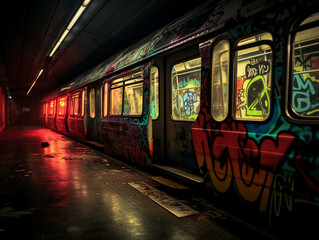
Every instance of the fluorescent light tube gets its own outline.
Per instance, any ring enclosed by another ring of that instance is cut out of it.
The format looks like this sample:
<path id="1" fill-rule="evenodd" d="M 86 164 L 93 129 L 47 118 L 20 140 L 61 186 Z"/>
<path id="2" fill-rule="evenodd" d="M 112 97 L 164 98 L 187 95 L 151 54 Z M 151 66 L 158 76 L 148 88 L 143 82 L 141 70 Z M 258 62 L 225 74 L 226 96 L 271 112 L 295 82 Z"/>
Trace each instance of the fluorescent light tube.
<path id="1" fill-rule="evenodd" d="M 51 51 L 49 55 L 51 58 L 55 52 L 63 41 L 67 35 L 70 31 L 71 29 L 82 14 L 85 9 L 89 3 L 91 1 L 89 0 L 84 0 L 82 4 L 68 25 L 65 31 L 64 31 L 62 35 Z"/>
<path id="2" fill-rule="evenodd" d="M 77 13 L 76 13 L 67 27 L 68 30 L 72 30 L 71 29 L 81 15 L 85 9 L 85 6 L 84 8 L 81 4 L 81 6 L 78 10 Z"/>
<path id="3" fill-rule="evenodd" d="M 28 91 L 26 95 L 28 95 L 31 90 L 37 81 L 40 76 L 44 70 L 45 69 L 41 69 L 38 74 L 35 80 Z"/>

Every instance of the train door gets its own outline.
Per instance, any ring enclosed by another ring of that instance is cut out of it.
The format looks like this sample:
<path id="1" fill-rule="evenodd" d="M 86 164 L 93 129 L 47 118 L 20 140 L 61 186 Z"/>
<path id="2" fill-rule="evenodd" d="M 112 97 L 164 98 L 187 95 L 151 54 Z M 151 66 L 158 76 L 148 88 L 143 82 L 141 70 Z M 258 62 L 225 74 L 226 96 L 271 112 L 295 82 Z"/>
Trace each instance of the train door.
<path id="1" fill-rule="evenodd" d="M 154 65 L 162 65 L 164 72 L 159 71 L 160 79 L 160 86 L 159 93 L 160 103 L 159 116 L 157 120 L 152 122 L 154 146 L 154 160 L 156 160 L 156 153 L 159 153 L 160 162 L 159 163 L 175 167 L 181 167 L 198 172 L 198 167 L 192 140 L 191 128 L 196 118 L 200 108 L 200 93 L 201 71 L 201 61 L 199 54 L 198 47 L 192 47 L 169 55 L 163 58 L 163 60 L 159 59 L 155 60 Z"/>
<path id="2" fill-rule="evenodd" d="M 101 87 L 99 82 L 95 82 L 87 86 L 88 92 L 88 109 L 87 136 L 88 140 L 94 143 L 95 142 L 101 142 L 101 91 Z"/>
<path id="3" fill-rule="evenodd" d="M 165 158 L 165 133 L 164 128 L 165 118 L 166 112 L 164 111 L 165 107 L 164 86 L 163 79 L 164 81 L 164 70 L 163 57 L 157 57 L 155 60 L 151 69 L 150 82 L 150 108 L 151 122 L 152 134 L 152 138 L 151 140 L 153 148 L 153 163 L 162 163 Z"/>

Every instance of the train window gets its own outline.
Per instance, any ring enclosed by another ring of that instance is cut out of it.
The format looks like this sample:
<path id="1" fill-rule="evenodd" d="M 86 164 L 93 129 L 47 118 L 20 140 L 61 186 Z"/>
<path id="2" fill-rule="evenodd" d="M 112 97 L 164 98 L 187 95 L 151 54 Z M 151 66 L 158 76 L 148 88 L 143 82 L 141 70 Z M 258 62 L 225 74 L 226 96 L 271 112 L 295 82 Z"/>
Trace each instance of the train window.
<path id="1" fill-rule="evenodd" d="M 143 79 L 141 75 L 140 77 L 136 78 L 133 79 L 125 82 L 126 86 L 124 88 L 124 115 L 141 115 L 143 106 L 142 107 L 143 99 Z"/>
<path id="2" fill-rule="evenodd" d="M 110 102 L 111 104 L 111 115 L 141 115 L 143 108 L 143 80 L 142 71 L 139 72 L 135 73 L 117 79 L 112 81 L 111 86 Z"/>
<path id="3" fill-rule="evenodd" d="M 113 82 L 111 86 L 111 114 L 114 115 L 122 115 L 122 110 L 123 92 L 123 82 L 119 82 L 123 80 L 122 79 L 118 79 Z"/>
<path id="4" fill-rule="evenodd" d="M 298 117 L 307 118 L 319 118 L 319 28 L 318 24 L 319 18 L 319 13 L 317 13 L 312 15 L 303 21 L 299 26 L 304 26 L 301 30 L 296 32 L 293 39 L 292 50 L 293 55 L 292 66 L 292 79 L 290 79 L 291 85 L 292 85 L 290 89 L 291 98 L 290 104 L 293 111 Z M 312 22 L 317 21 L 317 24 Z"/>
<path id="5" fill-rule="evenodd" d="M 236 47 L 236 56 L 235 71 L 236 73 L 234 81 L 235 89 L 234 87 L 233 108 L 233 117 L 238 120 L 263 121 L 267 119 L 270 116 L 272 80 L 271 82 L 272 70 L 272 59 L 273 57 L 271 45 L 272 41 L 272 37 L 270 33 L 261 33 L 239 41 Z"/>
<path id="6" fill-rule="evenodd" d="M 194 121 L 197 117 L 199 111 L 200 105 L 200 94 L 201 72 L 201 58 L 197 58 L 174 65 L 171 71 L 171 113 L 172 119 L 176 120 L 189 121 Z"/>
<path id="7" fill-rule="evenodd" d="M 70 99 L 70 115 L 73 116 L 79 116 L 80 114 L 80 92 L 78 92 L 74 94 L 73 93 Z"/>
<path id="8" fill-rule="evenodd" d="M 66 97 L 61 97 L 60 99 L 59 97 L 58 111 L 58 115 L 60 116 L 64 116 L 66 112 Z"/>
<path id="9" fill-rule="evenodd" d="M 82 91 L 82 96 L 81 101 L 82 105 L 81 110 L 81 115 L 83 118 L 85 111 L 85 96 L 86 98 L 85 92 L 87 91 L 83 90 Z M 79 110 L 78 115 L 80 112 L 80 108 L 78 109 Z M 80 107 L 80 104 L 79 106 Z"/>
<path id="10" fill-rule="evenodd" d="M 43 103 L 42 108 L 42 114 L 45 115 L 46 113 L 46 103 Z"/>
<path id="11" fill-rule="evenodd" d="M 49 115 L 54 115 L 55 113 L 55 108 L 56 102 L 57 101 L 53 100 L 51 102 L 50 100 L 49 111 Z"/>
<path id="12" fill-rule="evenodd" d="M 151 113 L 152 120 L 156 120 L 158 118 L 159 114 L 159 71 L 157 67 L 155 66 L 154 65 L 151 69 L 151 73 L 150 96 L 150 101 Z"/>
<path id="13" fill-rule="evenodd" d="M 103 112 L 103 116 L 106 117 L 108 108 L 108 85 L 106 81 L 104 84 L 104 105 L 103 105 L 104 107 Z"/>
<path id="14" fill-rule="evenodd" d="M 69 113 L 72 117 L 74 114 L 74 100 L 73 95 L 70 99 L 70 108 Z"/>
<path id="15" fill-rule="evenodd" d="M 212 115 L 216 121 L 223 121 L 227 117 L 228 111 L 229 77 L 229 56 L 230 46 L 227 40 L 223 39 L 218 42 L 213 48 L 212 69 L 212 92 L 211 107 L 212 107 L 211 111 Z"/>
<path id="16" fill-rule="evenodd" d="M 93 88 L 91 88 L 89 94 L 89 98 L 90 106 L 89 104 L 90 110 L 90 116 L 91 118 L 95 118 L 95 89 Z"/>

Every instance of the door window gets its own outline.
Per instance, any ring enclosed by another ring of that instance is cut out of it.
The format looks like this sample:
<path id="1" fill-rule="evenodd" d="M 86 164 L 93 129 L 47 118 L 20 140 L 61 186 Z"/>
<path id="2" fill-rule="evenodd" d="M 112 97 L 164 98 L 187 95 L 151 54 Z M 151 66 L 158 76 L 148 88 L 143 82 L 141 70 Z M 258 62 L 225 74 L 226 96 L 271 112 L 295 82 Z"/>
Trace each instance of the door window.
<path id="1" fill-rule="evenodd" d="M 59 97 L 58 111 L 58 115 L 61 116 L 65 116 L 66 110 L 66 97 L 61 97 L 60 99 Z"/>
<path id="2" fill-rule="evenodd" d="M 104 84 L 104 96 L 103 100 L 104 98 L 103 111 L 103 116 L 106 117 L 108 108 L 108 85 L 106 81 Z"/>
<path id="3" fill-rule="evenodd" d="M 233 108 L 233 117 L 238 120 L 263 121 L 267 119 L 270 115 L 272 82 L 271 78 L 272 74 L 272 59 L 273 57 L 271 45 L 272 37 L 270 33 L 261 33 L 239 41 L 237 45 L 237 50 L 235 53 L 236 58 L 235 69 L 236 74 L 234 80 L 235 90 L 233 101 L 234 101 Z"/>
<path id="4" fill-rule="evenodd" d="M 292 86 L 290 94 L 291 98 L 290 106 L 295 114 L 299 117 L 304 119 L 307 118 L 319 118 L 319 28 L 318 24 L 310 24 L 313 22 L 319 20 L 319 13 L 317 13 L 312 15 L 302 22 L 299 26 L 303 26 L 303 30 L 297 31 L 293 39 L 293 50 L 292 69 L 293 73 L 290 82 Z"/>
<path id="5" fill-rule="evenodd" d="M 158 118 L 159 114 L 159 71 L 157 67 L 155 66 L 154 65 L 151 69 L 151 77 L 150 92 L 151 90 L 150 97 L 150 102 L 151 114 L 152 120 L 156 120 Z"/>
<path id="6" fill-rule="evenodd" d="M 171 116 L 173 120 L 184 121 L 193 121 L 196 119 L 200 109 L 200 96 L 201 74 L 201 58 L 197 58 L 190 60 L 177 64 L 172 67 L 171 74 Z"/>
<path id="7" fill-rule="evenodd" d="M 111 115 L 135 116 L 141 116 L 143 109 L 143 78 L 142 71 L 140 71 L 135 73 L 127 75 L 128 76 L 118 78 L 112 81 L 111 86 L 110 95 Z"/>
<path id="8" fill-rule="evenodd" d="M 211 111 L 213 118 L 217 121 L 223 121 L 227 117 L 228 111 L 228 105 L 229 83 L 229 52 L 230 48 L 228 40 L 223 39 L 216 44 L 213 48 L 212 69 L 212 87 L 211 96 L 212 94 L 211 104 L 212 108 Z"/>
<path id="9" fill-rule="evenodd" d="M 79 116 L 80 118 L 80 109 L 81 111 L 80 105 L 81 107 L 80 102 L 80 92 L 79 92 L 72 94 L 70 98 L 70 116 L 75 116 L 73 117 Z"/>
<path id="10" fill-rule="evenodd" d="M 49 115 L 54 115 L 55 113 L 56 100 L 51 100 L 49 106 Z"/>
<path id="11" fill-rule="evenodd" d="M 93 88 L 91 88 L 89 94 L 90 110 L 90 116 L 91 118 L 95 118 L 95 89 Z"/>

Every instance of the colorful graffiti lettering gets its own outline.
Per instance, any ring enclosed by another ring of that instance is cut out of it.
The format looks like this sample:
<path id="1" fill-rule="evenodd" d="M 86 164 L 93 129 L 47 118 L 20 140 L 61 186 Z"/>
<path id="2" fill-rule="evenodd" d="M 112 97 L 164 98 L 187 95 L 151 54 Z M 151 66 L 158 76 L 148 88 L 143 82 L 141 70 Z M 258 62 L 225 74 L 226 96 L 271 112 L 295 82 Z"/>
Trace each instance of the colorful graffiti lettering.
<path id="1" fill-rule="evenodd" d="M 274 173 L 278 167 L 282 158 L 284 158 L 295 139 L 294 135 L 284 132 L 279 133 L 275 140 L 265 137 L 258 143 L 252 138 L 248 136 L 247 130 L 244 124 L 235 122 L 230 119 L 214 127 L 215 131 L 195 131 L 208 124 L 212 125 L 211 120 L 209 115 L 204 116 L 201 112 L 193 127 L 192 131 L 194 144 L 199 165 L 202 170 L 205 164 L 214 188 L 218 193 L 225 193 L 234 182 L 239 196 L 249 202 L 254 202 L 259 201 L 259 207 L 260 211 L 266 211 L 275 174 Z"/>
<path id="2" fill-rule="evenodd" d="M 269 115 L 270 111 L 270 95 L 269 97 L 270 90 L 270 86 L 268 86 L 270 83 L 269 79 L 270 71 L 270 63 L 266 61 L 262 61 L 255 64 L 246 64 L 245 69 L 245 75 L 237 78 L 237 83 L 236 87 L 237 91 L 237 95 L 236 118 L 251 118 L 253 119 L 257 117 L 265 118 Z M 243 65 L 239 65 L 239 67 Z"/>
<path id="3" fill-rule="evenodd" d="M 300 74 L 295 74 L 293 80 L 293 84 L 292 103 L 293 109 L 298 113 L 309 116 L 318 114 L 319 110 L 318 95 L 319 89 L 319 85 L 318 83 L 314 84 L 310 78 L 308 78 L 304 80 L 302 75 Z"/>
<path id="4" fill-rule="evenodd" d="M 268 92 L 269 91 L 266 85 L 264 77 L 262 75 L 258 75 L 248 82 L 246 90 L 247 102 L 246 112 L 247 116 L 268 116 L 270 107 L 270 100 Z"/>
<path id="5" fill-rule="evenodd" d="M 192 114 L 196 114 L 195 109 L 194 103 L 198 102 L 197 101 L 197 96 L 196 92 L 189 91 L 184 94 L 183 99 L 185 113 L 188 117 L 189 116 Z"/>
<path id="6" fill-rule="evenodd" d="M 234 27 L 232 33 L 232 37 L 236 38 L 240 36 L 240 35 L 249 34 L 251 32 L 252 26 L 252 21 L 248 21 L 250 22 L 247 22 L 243 24 L 238 25 Z"/>
<path id="7" fill-rule="evenodd" d="M 172 114 L 174 119 L 179 120 L 195 120 L 199 111 L 200 97 L 200 69 L 196 69 L 196 71 L 190 72 L 183 72 L 178 74 L 178 71 L 174 70 L 176 68 L 173 68 L 172 75 Z"/>
<path id="8" fill-rule="evenodd" d="M 292 173 L 288 171 L 286 171 L 282 173 L 284 174 L 277 174 L 274 178 L 273 185 L 273 189 L 271 198 L 270 209 L 270 214 L 274 212 L 276 217 L 280 216 L 282 206 L 285 205 L 288 211 L 292 211 L 293 201 L 293 195 L 295 188 L 295 180 L 293 177 Z"/>
<path id="9" fill-rule="evenodd" d="M 270 69 L 270 63 L 266 61 L 262 61 L 258 63 L 253 65 L 254 64 L 247 64 L 245 70 L 247 78 L 252 78 L 258 75 L 264 75 L 269 73 Z"/>

